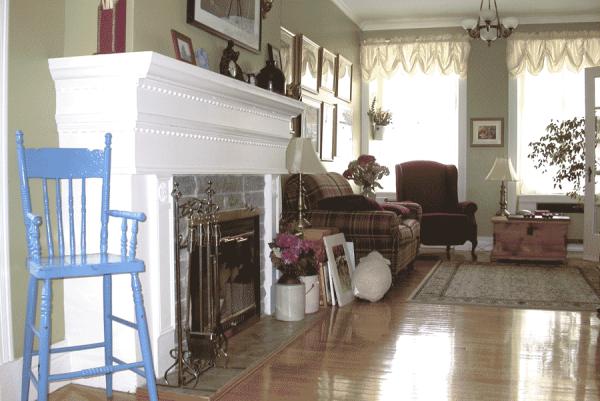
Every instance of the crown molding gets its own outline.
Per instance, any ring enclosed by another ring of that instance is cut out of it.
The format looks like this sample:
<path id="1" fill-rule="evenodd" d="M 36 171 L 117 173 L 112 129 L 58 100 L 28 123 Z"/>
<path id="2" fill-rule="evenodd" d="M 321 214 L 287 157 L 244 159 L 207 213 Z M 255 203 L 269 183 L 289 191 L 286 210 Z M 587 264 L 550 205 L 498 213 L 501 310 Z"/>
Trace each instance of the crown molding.
<path id="1" fill-rule="evenodd" d="M 362 31 L 392 30 L 411 29 L 432 28 L 461 27 L 461 23 L 464 18 L 414 18 L 405 18 L 378 20 L 367 20 L 358 25 Z M 583 23 L 600 22 L 600 13 L 593 13 L 591 14 L 555 15 L 535 16 L 517 16 L 520 25 L 535 24 Z"/>
<path id="2" fill-rule="evenodd" d="M 357 25 L 360 27 L 361 25 L 361 20 L 355 12 L 348 6 L 344 0 L 331 0 L 334 5 L 338 7 L 341 11 Z"/>

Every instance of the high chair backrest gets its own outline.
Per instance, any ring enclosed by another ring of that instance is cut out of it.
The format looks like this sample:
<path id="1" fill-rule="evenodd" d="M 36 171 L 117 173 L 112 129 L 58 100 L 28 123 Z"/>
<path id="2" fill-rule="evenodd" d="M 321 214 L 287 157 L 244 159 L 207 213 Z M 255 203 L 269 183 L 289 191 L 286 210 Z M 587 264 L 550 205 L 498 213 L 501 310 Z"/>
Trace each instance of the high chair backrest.
<path id="1" fill-rule="evenodd" d="M 40 257 L 41 251 L 38 227 L 43 222 L 48 257 L 61 257 L 66 254 L 65 250 L 67 246 L 70 255 L 86 255 L 86 221 L 87 215 L 86 182 L 90 179 L 98 179 L 102 180 L 100 220 L 101 225 L 100 240 L 100 254 L 107 254 L 110 177 L 111 151 L 111 134 L 105 134 L 105 148 L 96 150 L 69 148 L 51 148 L 25 149 L 22 131 L 17 131 L 16 137 L 18 166 L 20 181 L 21 200 L 29 254 L 30 257 Z M 30 185 L 34 185 L 34 181 L 41 185 L 43 209 L 43 218 L 37 217 L 32 209 Z M 74 205 L 74 184 L 80 187 L 80 195 L 81 207 L 76 211 Z M 76 231 L 75 222 L 78 218 L 80 222 L 79 245 L 76 244 Z M 55 198 L 53 203 L 49 193 L 54 186 Z M 65 233 L 68 229 L 68 246 L 65 243 Z M 63 216 L 63 208 L 67 209 L 67 214 Z M 68 227 L 63 228 L 66 220 Z M 68 193 L 63 197 L 63 190 Z"/>

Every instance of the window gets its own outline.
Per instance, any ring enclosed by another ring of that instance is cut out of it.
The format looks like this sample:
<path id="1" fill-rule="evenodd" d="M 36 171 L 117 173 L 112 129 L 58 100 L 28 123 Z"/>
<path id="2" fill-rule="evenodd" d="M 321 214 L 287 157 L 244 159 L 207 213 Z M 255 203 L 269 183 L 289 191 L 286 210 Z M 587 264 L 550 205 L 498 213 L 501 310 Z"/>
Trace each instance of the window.
<path id="1" fill-rule="evenodd" d="M 583 117 L 585 112 L 584 97 L 584 70 L 576 73 L 564 68 L 557 72 L 549 72 L 546 68 L 536 75 L 524 71 L 516 78 L 517 84 L 517 160 L 520 190 L 520 194 L 563 194 L 571 189 L 569 185 L 563 185 L 562 191 L 554 187 L 552 179 L 553 175 L 551 170 L 545 174 L 534 168 L 534 161 L 528 158 L 530 151 L 529 143 L 537 140 L 546 133 L 545 129 L 552 119 L 557 120 L 571 119 L 575 117 Z"/>
<path id="2" fill-rule="evenodd" d="M 390 175 L 381 180 L 384 192 L 395 192 L 395 164 L 412 160 L 433 160 L 441 163 L 459 165 L 459 108 L 460 76 L 455 74 L 445 75 L 439 72 L 423 73 L 419 71 L 412 74 L 398 72 L 391 79 L 372 81 L 369 85 L 369 100 L 376 96 L 381 107 L 392 112 L 392 124 L 386 128 L 383 140 L 369 140 L 369 153 L 375 156 L 380 164 L 385 165 L 390 169 Z"/>

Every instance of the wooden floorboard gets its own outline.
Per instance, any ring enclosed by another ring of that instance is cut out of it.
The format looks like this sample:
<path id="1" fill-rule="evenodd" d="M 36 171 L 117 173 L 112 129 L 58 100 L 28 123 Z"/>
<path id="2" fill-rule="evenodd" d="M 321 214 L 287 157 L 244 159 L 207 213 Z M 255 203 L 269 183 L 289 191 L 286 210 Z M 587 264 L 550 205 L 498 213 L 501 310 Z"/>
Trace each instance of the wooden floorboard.
<path id="1" fill-rule="evenodd" d="M 375 303 L 357 301 L 343 308 L 333 310 L 288 346 L 219 397 L 219 401 L 318 400 L 470 400 L 484 401 L 541 400 L 568 401 L 599 400 L 600 370 L 599 321 L 594 312 L 579 312 L 511 309 L 496 307 L 416 304 L 405 301 L 431 269 L 433 261 L 417 261 L 413 270 L 403 274 L 382 301 Z M 100 400 L 104 398 L 50 398 L 54 400 Z M 454 253 L 452 259 L 469 258 L 468 254 Z M 79 397 L 82 388 L 68 389 Z M 129 395 L 115 400 L 134 400 Z M 479 259 L 484 261 L 488 256 L 484 254 Z"/>

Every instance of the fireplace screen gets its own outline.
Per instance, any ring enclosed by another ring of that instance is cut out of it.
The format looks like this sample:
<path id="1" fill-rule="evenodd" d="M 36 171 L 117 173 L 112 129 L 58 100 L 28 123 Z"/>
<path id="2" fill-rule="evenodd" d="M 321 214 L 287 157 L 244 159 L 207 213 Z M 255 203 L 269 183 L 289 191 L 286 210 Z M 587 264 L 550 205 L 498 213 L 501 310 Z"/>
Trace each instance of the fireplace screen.
<path id="1" fill-rule="evenodd" d="M 205 299 L 210 292 L 207 287 L 211 281 L 208 276 L 210 272 L 206 265 L 207 245 L 196 243 L 190 254 L 190 280 L 188 284 L 191 298 L 190 313 L 191 332 L 204 332 L 209 319 L 209 312 L 212 302 L 216 303 L 221 330 L 228 336 L 233 334 L 248 321 L 252 321 L 260 316 L 259 282 L 260 278 L 260 268 L 258 254 L 259 248 L 258 215 L 227 221 L 222 221 L 228 218 L 227 213 L 220 213 L 219 217 L 220 223 L 220 234 L 218 252 L 210 263 L 217 263 L 216 275 L 218 276 L 214 299 Z"/>

